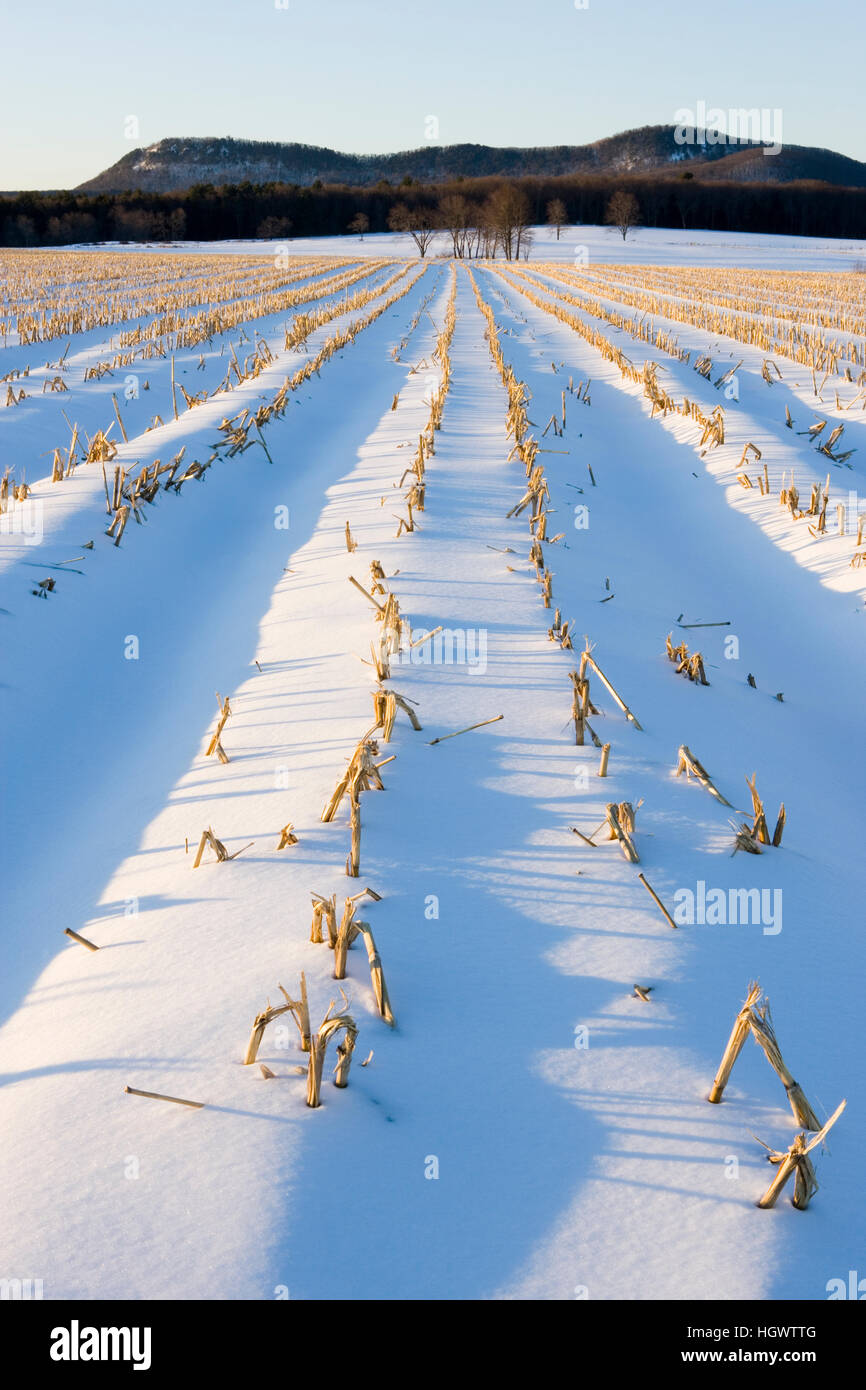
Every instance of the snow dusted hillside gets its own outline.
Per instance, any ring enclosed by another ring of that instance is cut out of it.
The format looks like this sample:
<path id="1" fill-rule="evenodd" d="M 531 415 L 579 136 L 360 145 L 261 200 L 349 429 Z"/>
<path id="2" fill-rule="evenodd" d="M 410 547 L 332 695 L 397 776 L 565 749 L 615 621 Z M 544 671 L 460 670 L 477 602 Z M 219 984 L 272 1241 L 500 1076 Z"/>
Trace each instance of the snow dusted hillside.
<path id="1" fill-rule="evenodd" d="M 415 261 L 399 237 L 291 244 L 293 282 L 311 301 L 255 313 L 187 348 L 167 328 L 161 354 L 86 380 L 87 370 L 121 352 L 118 323 L 22 345 L 10 331 L 0 361 L 25 399 L 0 410 L 2 459 L 33 491 L 0 517 L 4 824 L 0 1129 L 4 1273 L 43 1280 L 45 1298 L 316 1299 L 332 1296 L 337 1250 L 343 1299 L 818 1299 L 864 1261 L 859 1152 L 866 1098 L 861 1066 L 863 713 L 866 566 L 852 565 L 866 464 L 862 339 L 854 324 L 810 327 L 845 345 L 826 377 L 788 355 L 677 318 L 683 267 L 820 273 L 805 298 L 835 324 L 830 278 L 866 259 L 866 246 L 640 231 L 633 240 L 582 227 L 557 242 L 540 230 L 530 264 L 478 263 L 467 267 Z M 755 1137 L 785 1151 L 798 1131 L 781 1082 L 749 1039 L 719 1106 L 705 1099 L 750 980 L 766 989 L 784 1058 L 823 1123 L 845 1097 L 848 1107 L 814 1161 L 820 1188 L 807 1211 L 754 1206 L 775 1173 Z M 326 824 L 321 812 L 359 742 L 376 724 L 372 658 L 388 593 L 412 628 L 383 685 L 413 703 L 420 733 L 399 708 L 389 743 L 376 736 L 384 790 L 361 794 L 361 876 L 348 878 L 349 802 Z M 320 1109 L 305 1105 L 307 1060 L 289 1013 L 269 1024 L 255 1065 L 242 1064 L 255 1015 L 298 994 L 304 972 L 314 1031 L 343 987 L 358 1034 L 347 1088 L 331 1085 L 337 1045 L 327 1051 Z M 311 941 L 312 894 L 343 899 L 370 887 L 356 909 L 374 933 L 397 1025 L 380 1018 L 362 938 L 338 983 L 329 946 Z M 527 480 L 482 304 L 493 313 L 504 360 L 528 389 L 526 408 L 548 489 L 541 553 L 553 594 L 547 609 L 531 552 Z M 132 477 L 180 452 L 211 467 L 128 514 L 119 547 L 105 535 L 115 467 Z M 585 634 L 598 667 L 637 718 L 638 729 L 590 668 L 591 726 L 611 751 L 606 779 L 590 737 L 577 747 L 570 710 Z M 114 422 L 114 392 L 127 438 L 115 454 L 51 483 L 53 451 Z M 733 855 L 735 829 L 752 819 L 752 773 L 773 831 L 780 801 L 787 815 L 781 846 Z M 707 441 L 696 415 L 659 408 L 592 332 L 706 420 L 723 408 L 724 442 Z M 649 341 L 637 284 L 613 267 L 674 267 L 651 324 L 676 351 Z M 283 407 L 230 458 L 222 422 L 267 405 L 297 372 Z M 610 803 L 634 806 L 637 865 L 597 831 Z M 444 404 L 407 534 L 406 479 L 438 398 Z M 802 511 L 830 474 L 826 530 L 778 501 L 793 469 Z M 789 320 L 804 324 L 793 279 L 759 318 L 779 341 Z M 708 686 L 685 679 L 665 654 L 665 637 L 702 653 Z M 747 922 L 714 921 L 707 894 L 728 905 L 753 888 L 761 905 Z M 681 744 L 697 755 L 730 808 L 675 770 Z M 207 826 L 235 859 L 192 864 Z M 221 740 L 228 762 L 206 754 L 219 717 L 215 692 L 231 703 Z M 173 417 L 172 360 L 177 383 L 208 398 Z M 304 378 L 304 367 L 350 323 L 358 330 Z M 196 1110 L 125 1093 L 125 1087 L 204 1103 Z M 288 332 L 312 304 L 325 311 L 303 338 Z M 638 874 L 683 921 L 673 931 Z M 251 258 L 259 243 L 196 250 Z M 571 625 L 573 650 L 560 644 L 555 612 Z M 261 369 L 241 370 L 262 341 Z M 299 842 L 276 849 L 289 821 Z"/>

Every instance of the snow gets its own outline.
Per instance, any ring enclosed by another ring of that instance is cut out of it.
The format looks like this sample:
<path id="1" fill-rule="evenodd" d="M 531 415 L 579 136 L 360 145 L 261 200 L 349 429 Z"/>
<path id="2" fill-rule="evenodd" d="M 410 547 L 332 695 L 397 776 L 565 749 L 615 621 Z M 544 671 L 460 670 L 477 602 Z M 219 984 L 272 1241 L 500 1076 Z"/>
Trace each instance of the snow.
<path id="1" fill-rule="evenodd" d="M 4 938 L 0 1111 L 5 1274 L 43 1279 L 46 1298 L 330 1298 L 339 1251 L 341 1297 L 353 1299 L 818 1299 L 863 1258 L 857 1146 L 866 1098 L 859 1065 L 864 571 L 844 571 L 841 538 L 818 541 L 734 482 L 743 441 L 758 436 L 772 473 L 824 474 L 781 418 L 808 409 L 792 363 L 773 389 L 760 380 L 760 355 L 728 341 L 724 352 L 746 358 L 724 448 L 701 456 L 694 424 L 649 419 L 649 405 L 594 349 L 521 295 L 498 265 L 473 270 L 501 326 L 504 356 L 534 392 L 529 414 L 541 432 L 569 380 L 593 379 L 591 407 L 568 395 L 565 435 L 542 440 L 558 542 L 546 548 L 555 602 L 641 720 L 638 732 L 596 682 L 597 729 L 612 746 L 609 779 L 597 779 L 598 751 L 575 747 L 569 716 L 574 656 L 553 644 L 528 552 L 526 517 L 506 519 L 525 482 L 505 430 L 506 400 L 465 270 L 459 269 L 451 384 L 417 533 L 395 539 L 398 483 L 427 420 L 434 328 L 425 314 L 398 362 L 390 354 L 435 284 L 429 315 L 442 325 L 451 270 L 433 263 L 412 291 L 305 384 L 265 435 L 273 465 L 255 448 L 159 500 L 116 550 L 106 538 L 101 470 L 90 464 L 61 485 L 36 484 L 45 524 L 39 545 L 2 534 Z M 376 936 L 398 1025 L 392 1032 L 377 1016 L 362 944 L 351 949 L 345 986 L 360 1033 L 347 1090 L 325 1083 L 322 1109 L 307 1109 L 295 1034 L 271 1024 L 259 1055 L 277 1077 L 240 1065 L 254 1015 L 306 972 L 315 1026 L 338 991 L 328 947 L 309 942 L 310 891 L 343 896 L 368 885 L 383 897 L 360 905 Z M 399 714 L 380 791 L 363 794 L 361 880 L 346 878 L 347 807 L 326 825 L 319 814 L 357 741 L 373 722 L 368 656 L 376 615 L 347 577 L 366 583 L 376 558 L 417 634 L 440 625 L 483 641 L 476 664 L 395 663 L 391 687 L 417 703 L 421 734 Z M 753 1135 L 783 1149 L 797 1132 L 781 1084 L 749 1042 L 720 1107 L 705 1098 L 750 978 L 767 988 L 784 1056 L 821 1116 L 849 1103 L 817 1165 L 821 1189 L 807 1213 L 753 1206 L 772 1174 Z M 612 799 L 635 802 L 640 868 L 664 901 L 697 884 L 782 890 L 782 927 L 694 925 L 671 930 L 614 844 L 582 845 Z M 303 357 L 282 352 L 277 322 L 265 326 L 278 359 L 264 374 L 147 435 L 132 436 L 168 396 L 167 363 L 147 363 L 152 389 L 123 457 L 201 457 L 222 417 L 269 396 Z M 844 268 L 863 246 L 643 232 L 624 248 L 632 261 Z M 679 744 L 687 743 L 742 812 L 753 770 L 770 814 L 783 799 L 789 815 L 782 849 L 731 858 L 730 812 L 673 773 Z M 4 455 L 39 478 L 49 395 L 0 414 Z M 110 408 L 111 383 L 80 383 L 97 343 L 84 344 L 65 409 L 98 427 Z M 667 390 L 713 405 L 718 395 L 692 371 L 605 328 L 633 359 L 664 362 Z M 679 679 L 663 652 L 668 631 L 704 651 L 710 688 Z M 293 254 L 401 255 L 399 238 L 292 243 Z M 214 691 L 231 697 L 226 766 L 204 756 L 217 713 Z M 201 830 L 210 824 L 237 860 L 190 867 Z M 39 568 L 81 557 L 46 602 L 29 596 Z M 206 1102 L 198 1112 L 123 1094 L 124 1085 Z M 622 239 L 581 227 L 612 260 L 623 259 Z M 834 488 L 862 485 L 862 447 Z M 429 740 L 501 714 L 502 721 L 433 746 Z M 300 844 L 277 853 L 278 830 L 291 819 Z M 95 954 L 61 938 L 67 925 L 100 945 Z M 676 618 L 731 627 L 678 630 Z M 575 528 L 576 505 L 589 505 L 589 528 Z M 648 1005 L 631 994 L 635 982 L 653 987 Z M 739 638 L 739 660 L 724 657 L 727 636 Z M 311 337 L 312 354 L 341 319 Z"/>
<path id="2" fill-rule="evenodd" d="M 702 230 L 636 227 L 630 230 L 625 241 L 615 226 L 577 225 L 564 228 L 559 241 L 553 228 L 541 225 L 532 228 L 531 260 L 574 260 L 576 254 L 587 256 L 590 263 L 667 265 L 678 264 L 738 266 L 797 271 L 820 270 L 854 270 L 866 264 L 866 241 Z M 383 255 L 412 256 L 418 254 L 409 234 L 369 233 L 362 238 L 355 235 L 313 238 L 293 237 L 271 243 L 258 240 L 169 243 L 103 243 L 96 247 L 84 246 L 74 249 L 166 252 L 170 250 L 208 254 L 275 255 L 275 247 L 288 248 L 293 256 L 320 254 L 375 257 Z M 447 255 L 451 241 L 444 233 L 437 237 L 429 254 Z"/>

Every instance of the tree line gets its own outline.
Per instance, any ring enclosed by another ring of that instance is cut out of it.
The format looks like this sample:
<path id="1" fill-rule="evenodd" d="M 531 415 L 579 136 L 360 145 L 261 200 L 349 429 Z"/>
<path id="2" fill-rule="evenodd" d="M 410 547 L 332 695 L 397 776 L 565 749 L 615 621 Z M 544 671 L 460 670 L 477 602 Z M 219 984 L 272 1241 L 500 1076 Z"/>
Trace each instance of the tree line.
<path id="1" fill-rule="evenodd" d="M 528 254 L 527 227 L 560 218 L 558 226 L 604 223 L 615 195 L 629 196 L 637 206 L 640 223 L 646 227 L 856 238 L 866 237 L 866 189 L 840 187 L 814 182 L 742 183 L 696 178 L 687 171 L 683 176 L 643 174 L 626 176 L 592 175 L 504 180 L 494 177 L 422 185 L 408 178 L 395 185 L 384 180 L 369 188 L 314 183 L 310 188 L 284 184 L 195 185 L 185 192 L 96 194 L 69 192 L 25 192 L 0 196 L 0 235 L 5 246 L 45 246 L 94 241 L 204 241 L 240 238 L 272 240 L 398 230 L 434 235 L 445 232 L 455 255 L 471 256 L 499 251 L 510 259 Z"/>

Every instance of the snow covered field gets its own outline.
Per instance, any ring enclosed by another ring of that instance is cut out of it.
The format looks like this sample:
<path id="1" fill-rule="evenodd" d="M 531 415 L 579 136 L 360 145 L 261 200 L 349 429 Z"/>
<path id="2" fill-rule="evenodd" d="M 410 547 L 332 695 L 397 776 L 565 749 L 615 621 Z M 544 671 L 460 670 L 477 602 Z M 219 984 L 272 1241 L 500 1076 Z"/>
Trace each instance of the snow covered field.
<path id="1" fill-rule="evenodd" d="M 576 248 L 585 248 L 591 262 L 598 263 L 723 265 L 798 270 L 853 270 L 866 264 L 866 241 L 823 240 L 819 238 L 638 227 L 631 230 L 625 242 L 614 226 L 579 225 L 563 229 L 560 239 L 549 226 L 533 227 L 532 260 L 573 260 Z M 413 256 L 417 253 L 410 235 L 389 233 L 317 238 L 292 238 L 285 243 L 293 256 L 328 254 L 356 257 L 374 257 L 384 255 Z M 195 251 L 202 254 L 259 255 L 271 244 L 255 240 L 173 244 L 176 251 Z M 134 245 L 116 244 L 119 250 L 164 251 L 165 243 Z M 434 242 L 433 253 L 447 254 L 448 238 L 444 233 Z M 99 251 L 102 247 L 75 248 Z"/>
<path id="2" fill-rule="evenodd" d="M 863 1268 L 861 1002 L 864 565 L 856 565 L 858 514 L 866 508 L 863 328 L 866 244 L 643 231 L 627 242 L 600 228 L 576 228 L 557 242 L 540 229 L 529 264 L 416 262 L 401 237 L 291 242 L 291 303 L 249 302 L 226 329 L 183 347 L 177 326 L 124 347 L 119 336 L 161 313 L 0 348 L 0 378 L 25 398 L 0 409 L 2 463 L 32 490 L 0 517 L 3 946 L 0 1117 L 3 1277 L 42 1279 L 46 1298 L 317 1299 L 332 1296 L 337 1250 L 344 1299 L 826 1299 L 828 1282 Z M 775 1173 L 756 1138 L 785 1151 L 799 1132 L 779 1078 L 748 1039 L 719 1106 L 705 1099 L 750 980 L 765 987 L 784 1058 L 821 1121 L 849 1102 L 815 1162 L 820 1189 L 806 1211 L 754 1206 Z M 321 813 L 358 742 L 375 726 L 371 657 L 388 593 L 420 645 L 393 654 L 386 686 L 415 703 L 420 733 L 399 708 L 390 743 L 376 734 L 384 790 L 361 793 L 361 877 L 347 877 L 349 802 L 326 824 Z M 343 986 L 358 1033 L 347 1089 L 331 1086 L 336 1044 L 327 1051 L 320 1109 L 305 1105 L 307 1060 L 289 1013 L 269 1024 L 255 1065 L 242 1065 L 253 1018 L 305 973 L 314 1031 Z M 310 941 L 311 893 L 343 899 L 370 886 L 357 911 L 373 930 L 397 1024 L 381 1019 L 361 938 L 338 984 L 329 946 Z M 605 780 L 590 736 L 578 747 L 570 709 L 585 634 L 600 669 L 640 721 L 637 729 L 590 667 L 591 726 L 611 751 Z M 773 833 L 780 801 L 788 815 L 781 844 L 732 855 L 736 829 L 752 819 L 752 773 Z M 527 387 L 528 433 L 516 432 L 481 304 L 493 311 L 504 361 Z M 635 807 L 635 864 L 595 829 L 619 802 Z M 534 565 L 525 466 L 528 439 L 548 486 Z M 124 485 L 183 451 L 179 465 L 118 524 Z M 423 452 L 423 509 L 406 510 L 411 468 L 444 384 L 442 423 Z M 678 675 L 664 648 L 666 637 L 702 653 L 708 687 Z M 730 808 L 675 771 L 681 744 L 701 760 Z M 700 905 L 755 889 L 749 922 L 718 921 Z M 263 248 L 236 243 L 183 248 L 229 268 Z M 672 929 L 637 875 L 642 873 L 671 912 L 693 902 L 699 919 Z M 216 691 L 232 705 L 221 738 L 228 762 L 205 756 L 217 723 Z M 237 859 L 192 863 L 207 826 Z M 124 1086 L 205 1103 L 195 1110 L 124 1093 Z M 79 460 L 100 429 L 112 443 L 104 462 Z M 687 278 L 714 265 L 743 275 L 731 294 L 723 277 Z M 232 456 L 226 420 L 238 418 L 247 447 Z M 556 640 L 555 612 L 572 625 L 573 650 Z M 437 352 L 451 300 L 454 336 Z M 50 482 L 55 448 L 70 476 Z M 195 459 L 208 468 L 170 491 Z M 722 408 L 723 442 L 705 435 Z M 299 843 L 276 849 L 288 821 Z"/>

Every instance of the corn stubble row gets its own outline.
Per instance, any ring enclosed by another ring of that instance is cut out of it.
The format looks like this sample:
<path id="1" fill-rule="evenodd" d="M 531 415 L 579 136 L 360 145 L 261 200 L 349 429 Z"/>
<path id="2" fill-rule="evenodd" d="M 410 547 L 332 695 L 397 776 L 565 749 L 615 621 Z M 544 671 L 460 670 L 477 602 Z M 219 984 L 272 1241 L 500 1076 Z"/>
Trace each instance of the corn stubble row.
<path id="1" fill-rule="evenodd" d="M 249 330 L 255 320 L 263 320 L 299 306 L 343 292 L 360 280 L 372 278 L 395 262 L 382 260 L 344 269 L 295 290 L 287 288 L 292 281 L 328 270 L 332 263 L 319 263 L 282 276 L 280 288 L 239 299 L 227 291 L 222 277 L 216 282 L 220 292 L 204 306 L 184 314 L 176 304 L 149 320 L 118 332 L 108 345 L 109 355 L 85 367 L 83 382 L 97 381 L 148 360 L 163 359 L 175 353 L 193 348 L 239 329 L 239 342 L 250 342 Z M 16 392 L 10 383 L 29 378 L 30 368 L 10 369 L 0 381 L 9 383 L 5 405 L 15 405 L 27 397 L 27 391 L 21 386 Z M 57 364 L 45 363 L 49 369 L 58 368 L 60 373 L 42 386 L 42 390 L 68 390 L 62 375 L 70 369 L 65 359 L 73 342 L 71 338 Z M 198 369 L 205 368 L 204 358 L 200 355 Z M 226 346 L 223 342 L 220 355 L 225 354 Z M 334 313 L 346 312 L 345 306 Z"/>
<path id="2" fill-rule="evenodd" d="M 534 293 L 528 286 L 532 283 L 549 294 L 553 292 L 543 282 L 521 270 L 511 270 L 508 276 L 497 270 L 502 277 L 535 305 L 564 323 L 600 352 L 603 357 L 617 367 L 623 379 L 642 386 L 644 395 L 652 402 L 652 416 L 658 414 L 663 418 L 670 413 L 682 415 L 695 421 L 701 428 L 700 446 L 717 447 L 725 443 L 724 412 L 720 406 L 706 414 L 696 402 L 685 397 L 679 402 L 659 383 L 657 365 L 647 360 L 640 370 L 600 330 L 588 325 L 557 301 L 553 302 Z"/>
<path id="3" fill-rule="evenodd" d="M 323 809 L 320 820 L 332 824 L 345 801 L 349 805 L 350 846 L 345 867 L 347 877 L 357 879 L 361 871 L 362 794 L 384 789 L 381 770 L 395 755 L 380 759 L 379 731 L 385 744 L 390 743 L 398 710 L 403 712 L 416 732 L 422 727 L 411 702 L 390 687 L 390 656 L 430 638 L 431 634 L 413 643 L 410 622 L 401 612 L 397 596 L 387 588 L 386 574 L 379 560 L 370 562 L 370 589 L 366 588 L 352 575 L 349 582 L 370 602 L 379 631 L 378 639 L 371 644 L 371 669 L 376 681 L 372 694 L 375 723 L 358 742 Z M 337 896 L 312 893 L 311 943 L 328 947 L 333 953 L 335 981 L 343 981 L 347 975 L 349 950 L 359 938 L 364 944 L 377 1013 L 390 1028 L 397 1025 L 380 955 L 370 923 L 357 916 L 358 905 L 365 896 L 377 901 L 380 895 L 368 887 L 345 898 L 338 922 Z M 337 1049 L 335 1084 L 345 1088 L 358 1030 L 342 988 L 343 1009 L 336 1012 L 333 1000 L 317 1037 L 311 1034 L 306 996 L 306 981 L 302 974 L 300 1001 L 293 1001 L 280 985 L 286 1003 L 267 1008 L 255 1017 L 244 1061 L 249 1064 L 255 1061 L 266 1024 L 283 1013 L 291 1011 L 299 1028 L 302 1051 L 309 1051 L 307 1104 L 312 1107 L 320 1105 L 324 1055 L 329 1039 L 340 1031 L 343 1038 Z M 439 363 L 440 383 L 430 400 L 430 414 L 412 466 L 405 471 L 398 486 L 403 487 L 408 473 L 413 480 L 404 498 L 408 519 L 399 518 L 397 536 L 417 530 L 414 511 L 423 512 L 426 460 L 435 453 L 433 436 L 440 427 L 451 374 L 449 348 L 456 321 L 455 301 L 456 279 L 454 272 L 444 326 L 437 336 L 434 360 Z M 345 529 L 346 550 L 353 555 L 358 547 L 348 520 Z"/>
<path id="4" fill-rule="evenodd" d="M 803 1128 L 786 1151 L 779 1152 L 766 1145 L 770 1161 L 778 1166 L 774 1179 L 756 1206 L 771 1209 L 790 1178 L 794 1177 L 793 1206 L 804 1211 L 819 1186 L 809 1155 L 824 1139 L 845 1108 L 845 1100 L 823 1126 L 784 1062 L 766 1000 L 761 1004 L 761 987 L 751 984 L 707 1100 L 718 1103 L 749 1030 L 759 1044 L 784 1087 L 796 1121 Z M 531 561 L 541 582 L 545 607 L 550 605 L 550 576 L 543 556 L 543 525 L 550 493 L 542 468 L 537 463 L 538 443 L 528 432 L 529 390 L 505 361 L 493 310 L 486 304 L 471 271 L 467 269 L 479 309 L 487 320 L 486 340 L 508 396 L 506 431 L 515 442 L 508 459 L 516 457 L 524 464 L 529 488 L 508 515 L 513 517 L 530 507 Z M 588 720 L 601 712 L 593 701 L 589 676 L 596 675 L 636 730 L 642 726 L 597 663 L 588 638 L 578 669 L 571 672 L 572 708 L 576 745 L 583 746 L 587 731 L 602 754 L 597 775 L 607 777 L 610 743 L 603 744 Z M 635 865 L 641 861 L 635 837 L 636 813 L 642 802 L 608 802 L 603 822 L 589 836 L 572 826 L 579 839 L 595 850 L 597 834 L 606 829 L 608 840 L 616 842 L 627 861 Z M 772 837 L 754 775 L 747 782 L 753 800 L 753 823 L 733 824 L 736 834 L 734 849 L 760 855 L 766 845 L 780 847 L 787 814 L 782 804 Z M 690 652 L 685 642 L 674 645 L 670 633 L 666 640 L 666 653 L 678 672 L 699 685 L 709 685 L 700 652 Z M 684 744 L 679 748 L 676 772 L 699 782 L 720 804 L 730 807 L 697 757 Z M 573 645 L 558 610 L 548 636 L 568 651 Z M 679 926 L 642 873 L 638 877 L 672 928 Z M 648 1004 L 651 989 L 635 985 L 635 996 Z M 565 427 L 565 398 L 563 393 L 562 431 Z"/>
<path id="5" fill-rule="evenodd" d="M 700 448 L 717 447 L 726 443 L 724 410 L 720 405 L 707 412 L 687 396 L 678 402 L 659 382 L 657 364 L 646 360 L 640 370 L 598 329 L 583 322 L 560 303 L 572 304 L 687 363 L 691 356 L 674 341 L 654 331 L 651 320 L 630 323 L 625 317 L 596 302 L 586 304 L 564 290 L 559 292 L 526 271 L 510 267 L 507 275 L 497 272 L 537 306 L 569 326 L 619 368 L 623 379 L 642 385 L 644 394 L 651 403 L 651 417 L 679 414 L 694 420 L 701 427 Z M 809 529 L 814 538 L 846 534 L 849 520 L 843 503 L 836 504 L 836 531 L 827 531 L 827 510 L 830 498 L 830 475 L 822 488 L 814 483 L 808 507 L 801 507 L 792 470 L 789 483 L 783 474 L 780 501 L 794 520 L 815 518 Z M 818 452 L 838 466 L 845 465 L 855 450 L 843 448 L 845 427 L 841 422 L 828 430 L 829 419 L 820 418 L 803 431 Z M 750 455 L 756 463 L 762 461 L 762 451 L 749 441 L 743 447 L 736 478 L 746 490 L 757 486 L 762 495 L 770 496 L 770 481 L 765 461 L 754 483 L 748 469 Z M 727 368 L 714 379 L 711 358 L 698 356 L 692 367 L 718 390 L 724 388 L 742 363 Z M 866 566 L 866 552 L 860 551 L 864 536 L 864 518 L 859 516 L 851 566 L 857 568 Z M 764 364 L 764 379 L 772 386 L 773 376 L 780 377 L 779 368 L 768 360 Z M 823 355 L 816 365 L 825 369 L 825 379 L 832 369 Z M 849 403 L 849 407 L 861 401 L 866 409 L 866 389 Z M 786 406 L 786 426 L 793 430 L 794 423 Z M 534 285 L 554 300 L 534 293 L 528 286 Z M 866 369 L 861 374 L 857 385 L 866 385 Z M 815 394 L 821 393 L 815 377 Z M 848 380 L 852 379 L 849 367 L 845 369 Z"/>
<path id="6" fill-rule="evenodd" d="M 767 352 L 778 354 L 817 371 L 841 371 L 845 362 L 861 368 L 866 367 L 866 316 L 863 311 L 862 276 L 837 273 L 812 278 L 811 286 L 824 284 L 834 296 L 834 309 L 822 312 L 810 308 L 810 285 L 799 285 L 798 296 L 786 296 L 785 305 L 792 317 L 767 310 L 774 302 L 774 277 L 770 273 L 756 283 L 759 272 L 735 271 L 736 290 L 723 302 L 716 298 L 714 286 L 720 271 L 668 270 L 669 289 L 661 287 L 652 268 L 641 268 L 641 275 L 620 275 L 614 267 L 578 273 L 554 265 L 544 267 L 544 273 L 576 288 L 583 300 L 608 288 L 610 298 L 637 311 L 684 323 L 713 335 L 723 335 Z M 846 332 L 856 335 L 846 340 L 836 334 Z M 802 301 L 800 305 L 790 301 L 797 297 Z"/>
<path id="7" fill-rule="evenodd" d="M 237 256 L 217 257 L 184 253 L 174 255 L 110 252 L 3 251 L 0 255 L 0 325 L 5 347 L 12 336 L 21 346 L 71 336 L 149 316 L 178 315 L 184 310 L 269 294 L 298 279 L 342 268 L 346 259 L 333 257 L 292 258 L 285 268 L 277 267 L 272 258 Z"/>
<path id="8" fill-rule="evenodd" d="M 204 463 L 194 459 L 184 464 L 185 445 L 166 465 L 157 458 L 133 477 L 134 464 L 115 468 L 114 485 L 110 486 L 104 467 L 117 456 L 118 447 L 108 428 L 82 440 L 77 425 L 73 426 L 69 445 L 54 451 L 51 482 L 61 482 L 72 476 L 78 464 L 102 464 L 108 514 L 113 517 L 107 533 L 118 546 L 130 516 L 140 525 L 146 520 L 143 504 L 153 503 L 161 487 L 178 493 L 185 482 L 203 477 L 218 457 L 232 458 L 256 445 L 271 459 L 261 430 L 268 422 L 283 416 L 292 394 L 334 356 L 408 293 L 427 268 L 423 267 L 412 274 L 408 265 L 384 283 L 356 293 L 322 313 L 319 324 L 305 323 L 301 343 L 321 324 L 373 303 L 373 309 L 332 334 L 317 352 L 282 383 L 270 402 L 264 402 L 255 411 L 245 408 L 236 415 L 224 418 L 216 430 L 222 437 L 211 445 L 212 451 Z M 273 360 L 266 343 L 261 339 L 242 367 L 234 353 L 228 375 L 214 394 L 223 394 L 261 373 Z M 0 511 L 5 510 L 10 495 L 21 501 L 29 494 L 28 484 L 15 482 L 9 469 L 0 484 Z M 188 408 L 202 404 L 207 394 L 195 399 L 183 392 Z M 118 401 L 113 397 L 118 422 L 126 439 Z M 162 417 L 156 416 L 151 428 L 163 424 Z M 178 419 L 176 397 L 172 391 L 174 415 Z"/>
<path id="9" fill-rule="evenodd" d="M 604 265 L 585 269 L 583 273 L 598 285 L 618 289 L 622 286 L 655 293 L 662 300 L 685 299 L 776 321 L 788 320 L 862 337 L 866 332 L 866 312 L 863 300 L 862 274 L 844 271 L 792 272 L 720 267 Z"/>
<path id="10" fill-rule="evenodd" d="M 398 708 L 405 712 L 415 730 L 421 727 L 410 702 L 381 683 L 391 677 L 386 653 L 397 650 L 411 629 L 400 613 L 396 597 L 385 590 L 385 573 L 378 561 L 371 563 L 372 594 L 367 594 L 382 620 L 381 660 L 376 665 L 377 687 L 373 695 L 377 724 L 360 742 L 321 819 L 332 820 L 345 795 L 349 797 L 352 846 L 345 871 L 356 879 L 360 870 L 360 796 L 363 791 L 383 788 L 379 766 L 374 760 L 379 748 L 372 735 L 381 727 L 386 743 L 390 740 Z M 339 313 L 375 300 L 372 310 L 331 335 L 316 354 L 284 382 L 269 402 L 225 420 L 219 428 L 225 438 L 214 449 L 224 447 L 229 458 L 258 442 L 266 450 L 261 427 L 282 416 L 291 393 L 412 289 L 428 268 L 422 265 L 413 274 L 409 264 L 384 284 L 342 303 Z M 298 1029 L 301 1050 L 308 1054 L 306 1101 L 313 1109 L 320 1105 L 325 1060 L 330 1042 L 336 1042 L 335 1086 L 346 1088 L 358 1031 L 341 988 L 342 1009 L 332 999 L 316 1031 L 312 1028 L 305 974 L 296 1000 L 280 985 L 283 1002 L 272 1007 L 270 1000 L 254 1020 L 244 1056 L 245 1065 L 255 1062 L 268 1025 L 277 1018 L 290 1013 Z M 338 981 L 346 978 L 347 952 L 359 938 L 365 945 L 377 1012 L 390 1027 L 396 1024 L 379 954 L 370 925 L 356 916 L 357 904 L 365 895 L 377 901 L 380 895 L 368 888 L 345 899 L 341 920 L 337 924 L 336 899 L 313 894 L 312 942 L 324 943 L 323 924 L 327 926 L 327 942 L 334 952 L 334 976 Z M 160 486 L 178 488 L 188 477 L 199 476 L 218 455 L 216 451 L 205 466 L 193 462 L 176 478 L 185 451 L 183 447 L 170 465 L 150 464 L 133 480 L 117 465 L 112 489 L 106 480 L 107 509 L 115 514 L 109 534 L 117 527 L 119 539 L 129 513 L 143 501 L 152 501 Z M 440 361 L 441 383 L 431 400 L 427 434 L 422 435 L 407 504 L 423 511 L 423 494 L 417 495 L 418 480 L 423 486 L 424 460 L 433 453 L 432 434 L 440 428 L 450 377 L 448 350 L 455 323 L 453 284 L 444 329 L 438 335 L 434 360 Z M 231 855 L 210 825 L 202 833 L 192 868 L 200 868 L 207 849 L 219 864 L 236 859 L 249 845 Z M 232 713 L 231 702 L 217 695 L 220 716 L 205 753 L 225 764 L 231 761 L 223 745 L 224 731 Z M 95 439 L 87 439 L 86 462 L 111 462 L 117 447 L 101 430 Z M 125 1086 L 126 1093 L 200 1110 L 204 1103 Z M 276 850 L 287 850 L 299 842 L 290 822 L 282 829 Z M 76 466 L 77 428 L 69 452 L 68 473 Z M 90 951 L 100 948 L 70 930 L 67 934 Z M 319 323 L 311 323 L 298 341 L 304 341 Z M 263 1077 L 273 1079 L 272 1069 L 260 1063 Z M 384 594 L 385 602 L 379 605 L 374 593 Z M 347 522 L 347 542 L 352 536 Z"/>

